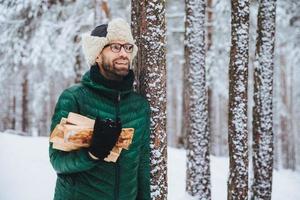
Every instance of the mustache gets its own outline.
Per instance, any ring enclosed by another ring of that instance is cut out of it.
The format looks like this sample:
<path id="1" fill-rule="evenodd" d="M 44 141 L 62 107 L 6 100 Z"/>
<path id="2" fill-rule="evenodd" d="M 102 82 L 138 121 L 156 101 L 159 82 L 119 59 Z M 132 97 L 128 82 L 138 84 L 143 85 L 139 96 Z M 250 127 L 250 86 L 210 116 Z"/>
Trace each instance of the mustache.
<path id="1" fill-rule="evenodd" d="M 129 62 L 131 61 L 127 58 L 122 56 L 120 57 L 119 57 L 113 60 L 113 62 L 114 62 L 118 60 L 127 60 Z"/>

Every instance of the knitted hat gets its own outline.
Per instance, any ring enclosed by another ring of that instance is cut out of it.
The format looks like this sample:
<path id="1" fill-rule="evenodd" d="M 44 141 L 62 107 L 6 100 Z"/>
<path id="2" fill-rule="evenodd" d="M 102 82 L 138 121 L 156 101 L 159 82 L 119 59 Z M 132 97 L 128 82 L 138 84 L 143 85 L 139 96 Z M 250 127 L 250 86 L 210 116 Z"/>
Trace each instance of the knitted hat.
<path id="1" fill-rule="evenodd" d="M 107 24 L 105 24 L 98 26 L 90 33 L 86 33 L 82 35 L 82 44 L 83 52 L 87 61 L 89 65 L 91 65 L 95 64 L 95 61 L 98 55 L 102 50 L 104 46 L 110 43 L 115 40 L 121 40 L 129 43 L 134 45 L 133 51 L 132 54 L 132 59 L 134 58 L 138 50 L 137 45 L 136 47 L 135 42 L 131 33 L 131 30 L 129 24 L 124 20 L 119 18 L 113 20 Z"/>

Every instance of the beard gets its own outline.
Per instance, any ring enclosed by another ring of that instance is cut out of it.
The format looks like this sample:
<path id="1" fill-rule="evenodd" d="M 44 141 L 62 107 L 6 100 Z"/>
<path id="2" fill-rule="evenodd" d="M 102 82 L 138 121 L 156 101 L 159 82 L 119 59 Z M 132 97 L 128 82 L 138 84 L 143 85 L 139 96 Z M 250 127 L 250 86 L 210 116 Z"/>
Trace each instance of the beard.
<path id="1" fill-rule="evenodd" d="M 111 64 L 105 60 L 103 60 L 102 67 L 107 76 L 113 79 L 119 79 L 124 77 L 128 75 L 130 68 L 130 64 L 129 59 L 125 58 L 117 58 L 112 61 Z M 117 63 L 118 60 L 125 61 L 125 59 L 128 63 L 128 65 L 118 64 Z"/>

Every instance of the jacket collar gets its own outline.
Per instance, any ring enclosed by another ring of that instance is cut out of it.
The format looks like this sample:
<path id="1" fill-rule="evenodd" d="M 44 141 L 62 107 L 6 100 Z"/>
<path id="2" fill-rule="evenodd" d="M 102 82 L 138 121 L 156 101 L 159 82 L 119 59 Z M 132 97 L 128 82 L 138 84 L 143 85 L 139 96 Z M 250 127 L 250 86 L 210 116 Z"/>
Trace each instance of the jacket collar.
<path id="1" fill-rule="evenodd" d="M 82 78 L 81 83 L 86 86 L 92 89 L 98 93 L 104 94 L 106 96 L 114 99 L 118 97 L 118 94 L 122 96 L 129 93 L 133 91 L 133 88 L 134 74 L 132 70 L 129 71 L 128 75 L 124 77 L 122 81 L 118 81 L 110 80 L 107 79 L 101 74 L 97 65 L 93 65 L 88 72 L 86 72 Z"/>

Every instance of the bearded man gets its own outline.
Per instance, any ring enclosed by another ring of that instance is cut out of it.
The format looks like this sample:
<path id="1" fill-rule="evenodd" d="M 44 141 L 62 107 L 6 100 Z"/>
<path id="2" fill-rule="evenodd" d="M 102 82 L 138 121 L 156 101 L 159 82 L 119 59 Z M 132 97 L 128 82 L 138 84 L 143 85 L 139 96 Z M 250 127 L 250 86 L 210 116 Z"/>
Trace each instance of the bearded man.
<path id="1" fill-rule="evenodd" d="M 91 69 L 83 75 L 81 82 L 70 87 L 63 91 L 57 102 L 51 124 L 51 132 L 62 119 L 68 117 L 69 111 L 95 119 L 95 123 L 91 140 L 90 147 L 66 152 L 55 149 L 50 142 L 49 155 L 51 163 L 57 173 L 57 177 L 54 200 L 135 200 L 150 199 L 150 171 L 149 160 L 150 148 L 149 144 L 150 134 L 150 110 L 149 105 L 145 98 L 133 91 L 134 74 L 130 66 L 138 50 L 132 36 L 129 24 L 122 19 L 115 19 L 106 24 L 98 26 L 89 33 L 82 35 L 82 42 L 83 52 Z M 103 159 L 108 156 L 118 139 L 122 128 L 134 128 L 134 134 L 130 148 L 121 152 L 116 162 L 107 162 Z"/>

